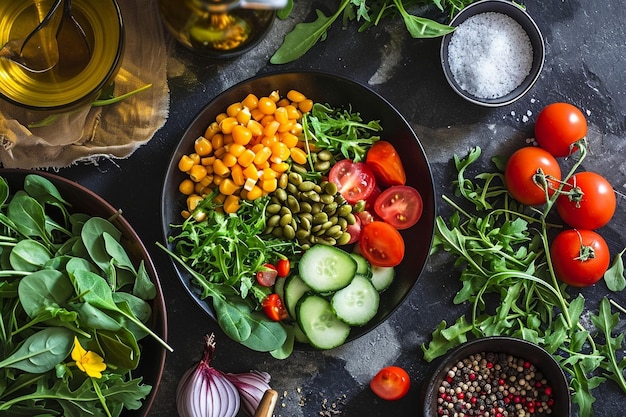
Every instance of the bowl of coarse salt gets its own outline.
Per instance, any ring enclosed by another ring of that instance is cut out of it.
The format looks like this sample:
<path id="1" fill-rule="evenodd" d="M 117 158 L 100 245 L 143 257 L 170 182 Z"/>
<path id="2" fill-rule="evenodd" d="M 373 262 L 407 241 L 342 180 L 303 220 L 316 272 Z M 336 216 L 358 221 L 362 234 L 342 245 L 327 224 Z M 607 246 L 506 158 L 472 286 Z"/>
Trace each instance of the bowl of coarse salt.
<path id="1" fill-rule="evenodd" d="M 441 61 L 445 76 L 454 91 L 467 100 L 475 104 L 490 107 L 496 107 L 511 104 L 529 91 L 538 79 L 544 64 L 545 48 L 543 37 L 537 25 L 528 13 L 520 6 L 508 0 L 482 0 L 471 4 L 458 13 L 450 23 L 456 30 L 443 37 L 441 49 Z"/>

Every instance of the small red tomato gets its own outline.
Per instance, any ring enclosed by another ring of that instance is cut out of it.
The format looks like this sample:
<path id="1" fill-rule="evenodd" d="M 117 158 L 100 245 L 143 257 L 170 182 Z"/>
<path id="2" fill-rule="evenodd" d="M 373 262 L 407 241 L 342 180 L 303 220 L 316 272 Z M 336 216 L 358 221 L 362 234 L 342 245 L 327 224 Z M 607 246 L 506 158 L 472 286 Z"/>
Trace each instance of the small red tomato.
<path id="1" fill-rule="evenodd" d="M 592 285 L 602 278 L 610 263 L 610 252 L 606 242 L 596 231 L 571 229 L 559 233 L 550 246 L 551 259 L 556 277 L 563 282 L 574 287 L 584 287 Z"/>
<path id="2" fill-rule="evenodd" d="M 262 269 L 256 272 L 256 279 L 259 285 L 266 287 L 270 287 L 274 285 L 278 275 L 278 271 L 273 265 L 269 264 L 265 264 Z"/>
<path id="3" fill-rule="evenodd" d="M 616 208 L 616 198 L 615 193 L 611 185 L 605 178 L 598 174 L 593 172 L 580 172 L 572 176 L 563 187 L 563 194 L 559 195 L 556 201 L 557 209 L 559 214 L 565 223 L 574 228 L 585 229 L 597 229 L 607 224 L 612 218 Z"/>
<path id="4" fill-rule="evenodd" d="M 405 249 L 404 239 L 398 230 L 388 223 L 381 221 L 375 221 L 364 225 L 361 232 L 361 237 L 359 241 L 359 248 L 361 253 L 372 265 L 379 266 L 390 267 L 399 265 L 404 257 Z"/>
<path id="5" fill-rule="evenodd" d="M 286 309 L 282 300 L 277 293 L 270 294 L 263 300 L 262 305 L 263 310 L 267 317 L 274 321 L 280 321 L 285 319 L 288 317 L 288 313 Z"/>
<path id="6" fill-rule="evenodd" d="M 386 186 L 397 185 L 404 185 L 406 182 L 406 174 L 398 153 L 391 143 L 383 140 L 379 140 L 372 145 L 369 150 L 366 157 L 366 164 L 371 168 L 375 175 L 376 179 Z"/>
<path id="7" fill-rule="evenodd" d="M 587 122 L 582 112 L 576 107 L 571 104 L 558 102 L 550 104 L 543 109 L 539 114 L 535 123 L 535 137 L 539 145 L 544 149 L 556 157 L 564 157 L 569 155 L 576 150 L 574 144 L 578 141 L 584 138 L 587 134 Z"/>
<path id="8" fill-rule="evenodd" d="M 361 200 L 367 200 L 376 187 L 376 182 L 374 174 L 370 168 L 363 162 L 355 162 L 345 159 L 335 163 L 329 172 L 329 181 L 334 183 L 338 186 L 338 191 L 350 204 L 354 204 Z"/>
<path id="9" fill-rule="evenodd" d="M 407 372 L 402 368 L 395 366 L 388 366 L 379 371 L 370 382 L 370 387 L 376 395 L 385 400 L 397 400 L 403 397 L 408 393 L 410 386 L 410 378 Z"/>
<path id="10" fill-rule="evenodd" d="M 277 263 L 276 268 L 278 277 L 284 278 L 288 276 L 291 270 L 291 267 L 289 259 L 280 259 Z"/>
<path id="11" fill-rule="evenodd" d="M 546 150 L 536 147 L 529 146 L 520 149 L 513 153 L 507 162 L 504 175 L 507 189 L 512 196 L 520 203 L 531 206 L 541 205 L 547 202 L 548 197 L 554 193 L 554 190 L 558 188 L 558 183 L 551 180 L 559 181 L 561 178 L 561 170 L 557 160 Z"/>
<path id="12" fill-rule="evenodd" d="M 423 207 L 423 202 L 420 193 L 412 187 L 408 186 L 392 186 L 381 193 L 374 205 L 374 209 L 377 215 L 397 229 L 402 230 L 409 228 L 416 224 L 422 215 Z"/>

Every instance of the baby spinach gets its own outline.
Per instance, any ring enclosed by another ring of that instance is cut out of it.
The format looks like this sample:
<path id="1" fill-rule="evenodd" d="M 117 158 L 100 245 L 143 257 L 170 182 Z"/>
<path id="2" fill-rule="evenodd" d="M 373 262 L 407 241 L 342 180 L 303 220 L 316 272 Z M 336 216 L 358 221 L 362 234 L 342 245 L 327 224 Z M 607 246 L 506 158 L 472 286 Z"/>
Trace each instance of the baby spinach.
<path id="1" fill-rule="evenodd" d="M 0 176 L 0 415 L 11 415 L 119 416 L 123 409 L 138 409 L 151 388 L 129 372 L 137 368 L 140 358 L 139 340 L 149 335 L 171 350 L 146 324 L 153 313 L 148 301 L 156 296 L 156 289 L 142 262 L 135 266 L 124 247 L 121 232 L 109 220 L 75 212 L 51 181 L 39 175 L 26 175 L 22 189 L 12 193 L 6 180 Z M 76 337 L 89 349 L 105 358 L 107 368 L 100 379 L 88 377 L 73 366 L 70 354 Z"/>

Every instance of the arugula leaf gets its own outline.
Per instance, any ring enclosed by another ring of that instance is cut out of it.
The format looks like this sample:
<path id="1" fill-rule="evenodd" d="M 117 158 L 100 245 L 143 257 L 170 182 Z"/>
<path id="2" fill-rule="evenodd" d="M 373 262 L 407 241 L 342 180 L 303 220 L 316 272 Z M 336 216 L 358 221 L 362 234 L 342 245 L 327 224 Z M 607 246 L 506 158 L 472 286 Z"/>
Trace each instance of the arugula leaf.
<path id="1" fill-rule="evenodd" d="M 319 103 L 315 103 L 310 113 L 303 114 L 302 123 L 305 141 L 312 143 L 319 149 L 325 149 L 331 152 L 339 159 L 347 159 L 357 162 L 364 160 L 369 147 L 381 138 L 373 133 L 383 131 L 379 121 L 373 120 L 365 123 L 358 112 L 338 109 Z"/>

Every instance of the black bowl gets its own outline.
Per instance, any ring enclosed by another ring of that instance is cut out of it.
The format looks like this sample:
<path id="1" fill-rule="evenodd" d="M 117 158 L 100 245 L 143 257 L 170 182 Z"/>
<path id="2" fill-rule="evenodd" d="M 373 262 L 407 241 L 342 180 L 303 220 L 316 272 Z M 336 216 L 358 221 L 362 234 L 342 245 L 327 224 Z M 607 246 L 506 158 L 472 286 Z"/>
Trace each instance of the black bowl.
<path id="1" fill-rule="evenodd" d="M 25 176 L 29 174 L 36 174 L 45 178 L 52 182 L 66 201 L 72 205 L 72 211 L 83 213 L 108 219 L 122 232 L 121 242 L 133 262 L 143 261 L 146 269 L 157 290 L 157 296 L 151 301 L 152 313 L 152 321 L 149 327 L 164 340 L 167 340 L 167 322 L 165 301 L 155 267 L 145 247 L 137 234 L 128 222 L 114 207 L 95 193 L 79 184 L 62 177 L 42 171 L 36 171 L 13 169 L 0 169 L 0 176 L 6 180 L 10 188 L 11 194 L 23 188 Z M 152 386 L 152 390 L 139 410 L 124 410 L 120 417 L 147 417 L 154 401 L 161 382 L 165 365 L 166 351 L 156 340 L 150 337 L 146 337 L 140 341 L 141 351 L 141 359 L 137 369 L 133 371 L 134 375 L 143 377 L 142 383 Z"/>
<path id="2" fill-rule="evenodd" d="M 448 57 L 448 48 L 454 32 L 445 35 L 442 40 L 441 51 L 441 62 L 445 77 L 452 88 L 456 93 L 468 101 L 486 107 L 495 107 L 507 105 L 516 101 L 526 94 L 533 86 L 539 77 L 544 64 L 545 56 L 545 44 L 540 30 L 530 15 L 519 6 L 508 0 L 480 0 L 466 7 L 456 15 L 450 23 L 454 27 L 458 26 L 474 15 L 490 12 L 500 13 L 508 16 L 515 20 L 527 34 L 531 43 L 533 56 L 532 66 L 530 72 L 519 86 L 507 94 L 497 98 L 480 98 L 473 95 L 462 88 L 456 80 L 450 68 Z"/>
<path id="3" fill-rule="evenodd" d="M 483 352 L 488 353 L 502 353 L 526 360 L 535 366 L 537 370 L 541 372 L 552 388 L 554 402 L 551 416 L 558 417 L 569 417 L 571 412 L 571 405 L 568 381 L 564 372 L 552 355 L 536 344 L 520 339 L 502 336 L 496 336 L 477 339 L 465 343 L 448 353 L 434 368 L 427 384 L 422 391 L 423 405 L 422 416 L 437 416 L 437 400 L 439 396 L 438 388 L 440 387 L 450 368 L 471 355 Z"/>
<path id="4" fill-rule="evenodd" d="M 171 224 L 182 223 L 181 211 L 185 206 L 185 200 L 178 190 L 178 186 L 185 176 L 177 167 L 179 159 L 193 150 L 193 142 L 204 133 L 207 126 L 231 104 L 243 100 L 250 92 L 260 96 L 277 90 L 283 95 L 292 89 L 296 89 L 315 101 L 329 104 L 334 107 L 349 107 L 361 113 L 364 120 L 380 120 L 383 129 L 382 138 L 390 141 L 396 148 L 407 171 L 407 184 L 416 188 L 423 198 L 424 208 L 421 219 L 415 226 L 402 232 L 407 250 L 403 261 L 396 269 L 396 278 L 391 287 L 381 294 L 380 305 L 377 315 L 366 325 L 352 330 L 349 340 L 353 340 L 373 329 L 391 315 L 409 294 L 425 266 L 433 237 L 435 213 L 434 189 L 431 170 L 424 151 L 418 139 L 408 123 L 394 107 L 377 93 L 358 83 L 334 74 L 302 71 L 298 72 L 283 72 L 258 76 L 235 85 L 219 95 L 200 112 L 185 132 L 173 155 L 166 174 L 162 198 L 162 217 L 165 240 L 172 234 Z M 210 317 L 216 318 L 209 300 L 200 300 L 198 288 L 192 284 L 190 275 L 174 261 L 174 266 L 180 280 L 191 297 Z"/>

